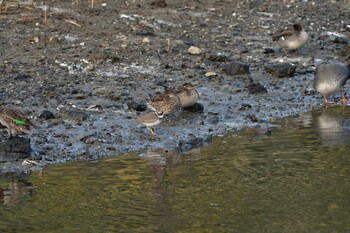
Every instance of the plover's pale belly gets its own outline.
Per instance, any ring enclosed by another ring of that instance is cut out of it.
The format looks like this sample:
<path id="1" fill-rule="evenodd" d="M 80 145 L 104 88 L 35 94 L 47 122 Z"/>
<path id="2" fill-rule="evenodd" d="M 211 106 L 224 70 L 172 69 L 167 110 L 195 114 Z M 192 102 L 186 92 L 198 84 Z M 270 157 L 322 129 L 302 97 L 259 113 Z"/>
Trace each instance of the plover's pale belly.
<path id="1" fill-rule="evenodd" d="M 148 127 L 152 127 L 157 125 L 160 124 L 161 120 L 157 119 L 159 120 L 157 120 L 153 122 L 148 122 L 146 123 L 145 121 L 144 125 L 146 125 Z"/>

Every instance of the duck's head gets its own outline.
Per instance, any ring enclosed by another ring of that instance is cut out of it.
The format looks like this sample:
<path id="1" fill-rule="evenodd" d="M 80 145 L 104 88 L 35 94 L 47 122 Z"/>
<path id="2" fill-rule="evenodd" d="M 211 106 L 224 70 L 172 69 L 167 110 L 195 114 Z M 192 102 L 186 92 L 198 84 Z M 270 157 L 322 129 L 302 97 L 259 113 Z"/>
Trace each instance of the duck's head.
<path id="1" fill-rule="evenodd" d="M 296 31 L 302 31 L 302 29 L 301 24 L 297 23 L 295 24 L 293 24 L 293 29 Z"/>

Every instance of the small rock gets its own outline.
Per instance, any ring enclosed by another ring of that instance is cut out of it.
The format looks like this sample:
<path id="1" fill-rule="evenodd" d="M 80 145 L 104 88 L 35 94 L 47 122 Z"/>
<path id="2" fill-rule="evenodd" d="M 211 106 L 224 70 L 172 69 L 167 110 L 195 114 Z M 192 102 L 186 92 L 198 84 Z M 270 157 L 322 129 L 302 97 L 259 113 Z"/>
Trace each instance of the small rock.
<path id="1" fill-rule="evenodd" d="M 205 74 L 206 77 L 217 76 L 217 73 L 210 71 Z"/>
<path id="2" fill-rule="evenodd" d="M 264 54 L 270 54 L 275 53 L 275 50 L 271 48 L 264 48 L 263 51 Z"/>
<path id="3" fill-rule="evenodd" d="M 199 137 L 195 137 L 194 139 L 184 142 L 186 141 L 181 140 L 178 142 L 178 146 L 181 151 L 187 151 L 192 149 L 195 148 L 203 147 L 203 146 L 207 145 L 212 142 L 212 135 L 206 135 L 205 138 Z"/>
<path id="4" fill-rule="evenodd" d="M 189 54 L 194 55 L 198 55 L 202 53 L 202 50 L 200 48 L 193 46 L 191 46 L 188 50 Z"/>
<path id="5" fill-rule="evenodd" d="M 270 74 L 280 78 L 285 77 L 293 77 L 295 73 L 297 67 L 289 63 L 281 63 L 279 64 L 273 64 L 265 65 L 264 69 Z"/>
<path id="6" fill-rule="evenodd" d="M 128 106 L 129 108 L 134 110 L 137 111 L 142 111 L 142 112 L 147 110 L 147 105 L 145 104 L 140 104 L 135 102 L 131 102 Z"/>
<path id="7" fill-rule="evenodd" d="M 44 110 L 40 113 L 39 118 L 46 120 L 53 119 L 55 118 L 53 112 L 52 112 L 48 110 Z"/>
<path id="8" fill-rule="evenodd" d="M 246 64 L 241 63 L 237 62 L 233 62 L 231 63 L 226 65 L 223 69 L 223 71 L 227 73 L 229 75 L 240 75 L 249 74 L 249 66 Z"/>
<path id="9" fill-rule="evenodd" d="M 217 62 L 226 62 L 228 59 L 228 57 L 224 55 L 210 53 L 206 53 L 205 56 L 206 59 L 210 61 Z"/>
<path id="10" fill-rule="evenodd" d="M 59 117 L 63 119 L 63 121 L 70 123 L 80 123 L 87 119 L 89 116 L 85 111 L 78 109 L 69 109 L 64 111 L 63 111 L 57 114 L 58 116 Z"/>
<path id="11" fill-rule="evenodd" d="M 238 49 L 234 51 L 236 54 L 242 54 L 247 53 L 250 51 L 246 48 L 240 48 L 242 49 Z"/>
<path id="12" fill-rule="evenodd" d="M 220 119 L 218 116 L 214 116 L 210 118 L 209 117 L 208 122 L 213 125 L 214 124 L 215 124 L 219 123 Z"/>
<path id="13" fill-rule="evenodd" d="M 87 97 L 83 94 L 78 94 L 75 96 L 77 100 L 87 99 L 85 98 Z"/>
<path id="14" fill-rule="evenodd" d="M 244 110 L 252 108 L 252 106 L 251 105 L 246 103 L 242 103 L 242 106 L 238 109 L 240 110 Z"/>
<path id="15" fill-rule="evenodd" d="M 328 39 L 332 42 L 342 44 L 348 44 L 349 42 L 349 40 L 344 36 L 339 36 L 334 34 L 330 34 L 329 36 L 328 34 Z"/>
<path id="16" fill-rule="evenodd" d="M 140 30 L 136 32 L 137 35 L 144 36 L 149 36 L 154 37 L 156 36 L 155 32 L 153 28 L 149 26 L 146 26 L 144 27 Z"/>
<path id="17" fill-rule="evenodd" d="M 259 122 L 258 121 L 257 117 L 253 114 L 248 114 L 247 116 L 251 121 L 257 123 L 255 122 Z"/>
<path id="18" fill-rule="evenodd" d="M 338 54 L 344 58 L 344 60 L 346 60 L 349 64 L 350 62 L 350 46 L 348 46 L 344 48 L 339 50 Z"/>
<path id="19" fill-rule="evenodd" d="M 79 141 L 81 141 L 85 143 L 86 144 L 93 144 L 99 140 L 93 135 L 88 135 L 86 136 L 85 136 L 79 139 Z"/>
<path id="20" fill-rule="evenodd" d="M 150 43 L 150 42 L 149 38 L 145 37 L 142 41 L 144 43 Z"/>
<path id="21" fill-rule="evenodd" d="M 168 5 L 167 4 L 165 0 L 156 0 L 154 1 L 150 4 L 151 6 L 164 8 Z"/>
<path id="22" fill-rule="evenodd" d="M 203 105 L 199 103 L 195 103 L 194 105 L 188 107 L 182 108 L 185 110 L 191 112 L 198 112 L 202 113 L 204 111 L 204 107 Z"/>
<path id="23" fill-rule="evenodd" d="M 20 80 L 21 81 L 32 78 L 32 76 L 28 74 L 19 73 L 15 78 L 15 80 Z"/>
<path id="24" fill-rule="evenodd" d="M 267 93 L 267 89 L 262 85 L 258 82 L 258 83 L 253 82 L 249 84 L 248 84 L 247 88 L 249 93 L 252 94 L 256 94 Z"/>
<path id="25" fill-rule="evenodd" d="M 309 89 L 301 88 L 300 90 L 300 94 L 305 96 L 308 95 L 315 95 L 316 93 L 317 92 L 313 89 Z"/>

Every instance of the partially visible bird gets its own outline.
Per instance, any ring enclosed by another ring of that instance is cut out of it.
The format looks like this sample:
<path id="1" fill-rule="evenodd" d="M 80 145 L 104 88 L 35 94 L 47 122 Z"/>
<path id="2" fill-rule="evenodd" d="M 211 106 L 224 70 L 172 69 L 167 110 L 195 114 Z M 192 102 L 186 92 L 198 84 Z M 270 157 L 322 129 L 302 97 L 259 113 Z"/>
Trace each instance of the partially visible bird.
<path id="1" fill-rule="evenodd" d="M 343 88 L 346 82 L 350 77 L 350 64 L 348 65 L 343 64 L 339 63 L 322 63 L 317 66 L 314 73 L 314 79 L 313 86 L 315 90 L 321 93 L 324 98 L 326 104 L 330 104 L 335 102 L 328 101 L 327 96 L 328 96 L 336 92 L 340 91 L 342 95 L 340 102 L 344 104 L 349 101 L 345 97 L 343 92 Z"/>
<path id="2" fill-rule="evenodd" d="M 155 112 L 161 112 L 165 115 L 171 114 L 172 113 L 178 108 L 181 106 L 180 100 L 179 98 L 174 91 L 170 90 L 169 90 L 155 96 L 148 101 L 147 100 L 147 105 L 149 109 Z"/>
<path id="3" fill-rule="evenodd" d="M 286 50 L 295 50 L 300 48 L 306 44 L 308 40 L 308 33 L 303 30 L 300 24 L 293 24 L 292 27 L 285 30 L 280 30 L 276 32 L 273 36 L 273 41 L 274 41 L 280 46 Z"/>
<path id="4" fill-rule="evenodd" d="M 173 90 L 180 100 L 181 107 L 189 107 L 195 104 L 198 100 L 199 95 L 197 90 L 195 88 L 191 83 L 185 83 L 180 87 Z"/>
<path id="5" fill-rule="evenodd" d="M 146 126 L 147 128 L 151 133 L 153 138 L 155 137 L 155 133 L 153 127 L 160 124 L 163 117 L 163 112 L 149 112 L 135 119 L 135 121 L 142 124 Z"/>
<path id="6" fill-rule="evenodd" d="M 1 107 L 0 108 L 0 124 L 1 124 L 7 128 L 7 130 L 9 138 L 13 136 L 24 134 L 30 134 L 31 132 L 30 127 L 35 125 L 26 117 L 26 115 L 18 109 L 10 106 L 3 106 Z"/>

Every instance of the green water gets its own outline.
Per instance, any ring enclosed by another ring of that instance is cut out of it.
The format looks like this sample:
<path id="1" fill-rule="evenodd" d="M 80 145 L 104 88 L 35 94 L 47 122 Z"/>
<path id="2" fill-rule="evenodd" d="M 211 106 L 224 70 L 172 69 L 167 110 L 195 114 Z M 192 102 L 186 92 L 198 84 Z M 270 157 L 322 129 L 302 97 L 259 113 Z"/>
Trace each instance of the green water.
<path id="1" fill-rule="evenodd" d="M 289 118 L 278 123 L 283 127 L 274 127 L 270 136 L 265 135 L 263 130 L 246 129 L 239 132 L 216 138 L 210 146 L 182 155 L 148 152 L 148 157 L 141 156 L 137 153 L 109 158 L 99 161 L 48 166 L 43 170 L 21 178 L 0 178 L 0 232 L 350 232 L 350 137 L 349 108 L 342 112 L 339 108 L 309 113 L 297 118 Z"/>

